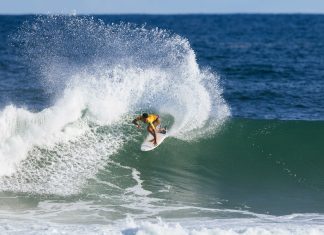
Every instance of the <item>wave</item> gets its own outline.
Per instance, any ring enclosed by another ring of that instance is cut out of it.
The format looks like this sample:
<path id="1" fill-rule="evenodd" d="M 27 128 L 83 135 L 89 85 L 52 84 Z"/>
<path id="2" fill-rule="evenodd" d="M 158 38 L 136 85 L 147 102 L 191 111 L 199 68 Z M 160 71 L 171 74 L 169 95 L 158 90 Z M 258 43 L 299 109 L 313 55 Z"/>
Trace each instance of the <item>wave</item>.
<path id="1" fill-rule="evenodd" d="M 3 219 L 2 222 L 5 226 L 0 227 L 0 231 L 5 233 L 9 231 L 14 232 L 28 232 L 32 230 L 34 234 L 51 234 L 56 233 L 81 234 L 85 233 L 90 234 L 114 234 L 118 235 L 127 234 L 131 235 L 140 234 L 176 234 L 191 235 L 195 234 L 200 235 L 212 234 L 219 235 L 227 234 L 240 235 L 269 235 L 273 234 L 288 235 L 295 234 L 299 235 L 310 234 L 324 234 L 324 226 L 319 222 L 323 220 L 322 216 L 315 214 L 310 214 L 304 215 L 294 214 L 294 215 L 275 217 L 264 215 L 260 218 L 248 219 L 233 219 L 211 220 L 196 220 L 166 221 L 160 218 L 150 221 L 138 221 L 128 218 L 124 221 L 113 225 L 107 224 L 101 224 L 91 225 L 84 223 L 69 224 L 63 223 L 53 223 L 45 222 L 38 220 L 36 221 L 12 220 Z"/>
<path id="2" fill-rule="evenodd" d="M 190 144 L 176 139 L 167 139 L 156 151 L 148 153 L 141 158 L 137 159 L 135 154 L 141 141 L 127 149 L 127 153 L 119 154 L 118 158 L 121 163 L 134 167 L 142 173 L 142 179 L 146 182 L 145 186 L 154 192 L 159 191 L 157 185 L 169 185 L 173 188 L 164 196 L 171 200 L 184 202 L 205 208 L 238 209 L 247 210 L 259 213 L 267 213 L 280 215 L 294 213 L 323 212 L 324 208 L 321 203 L 324 193 L 324 175 L 322 170 L 324 149 L 322 143 L 324 121 L 291 121 L 240 119 L 231 119 L 224 124 L 219 132 L 211 138 L 203 139 Z"/>
<path id="3" fill-rule="evenodd" d="M 0 187 L 1 191 L 26 192 L 48 194 L 68 195 L 79 193 L 86 184 L 87 180 L 93 178 L 106 164 L 111 156 L 121 150 L 125 144 L 137 138 L 139 133 L 129 125 L 133 117 L 142 112 L 157 112 L 163 115 L 172 116 L 173 126 L 170 133 L 174 138 L 189 141 L 212 135 L 230 114 L 229 108 L 221 96 L 222 91 L 218 84 L 218 76 L 207 70 L 201 70 L 196 62 L 195 54 L 186 39 L 161 29 L 150 29 L 146 27 L 123 23 L 117 24 L 108 24 L 90 17 L 41 16 L 36 18 L 31 22 L 25 22 L 12 40 L 19 46 L 29 67 L 39 78 L 44 87 L 53 97 L 53 105 L 43 110 L 36 112 L 10 105 L 5 107 L 0 113 Z"/>
<path id="4" fill-rule="evenodd" d="M 324 175 L 321 170 L 323 149 L 321 143 L 324 124 L 320 121 L 296 121 L 229 119 L 230 110 L 223 98 L 218 76 L 209 71 L 199 68 L 194 53 L 186 39 L 159 29 L 150 29 L 129 24 L 108 24 L 86 17 L 43 16 L 24 24 L 15 37 L 26 54 L 26 59 L 31 58 L 30 67 L 37 70 L 45 88 L 50 91 L 55 90 L 52 107 L 36 112 L 8 104 L 0 113 L 0 190 L 9 192 L 81 197 L 85 195 L 92 195 L 89 200 L 108 200 L 107 204 L 120 205 L 130 201 L 129 209 L 142 210 L 146 217 L 163 214 L 169 208 L 153 205 L 166 199 L 170 208 L 175 207 L 193 216 L 197 209 L 202 216 L 219 215 L 219 210 L 231 209 L 276 214 L 323 212 Z M 138 150 L 144 135 L 130 124 L 133 118 L 144 111 L 160 113 L 164 122 L 171 126 L 170 137 L 155 151 L 143 153 Z M 185 213 L 178 212 L 182 217 L 186 217 Z M 157 212 L 151 212 L 153 206 Z"/>

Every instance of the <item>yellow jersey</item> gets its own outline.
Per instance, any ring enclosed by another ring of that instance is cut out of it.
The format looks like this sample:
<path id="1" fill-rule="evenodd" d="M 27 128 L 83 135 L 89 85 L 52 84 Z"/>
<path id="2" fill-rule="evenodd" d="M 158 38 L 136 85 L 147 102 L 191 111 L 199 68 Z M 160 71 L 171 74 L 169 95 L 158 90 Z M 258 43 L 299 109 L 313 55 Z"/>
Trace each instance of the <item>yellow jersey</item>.
<path id="1" fill-rule="evenodd" d="M 151 124 L 160 117 L 158 116 L 160 115 L 151 114 L 150 113 L 146 119 L 146 123 Z"/>

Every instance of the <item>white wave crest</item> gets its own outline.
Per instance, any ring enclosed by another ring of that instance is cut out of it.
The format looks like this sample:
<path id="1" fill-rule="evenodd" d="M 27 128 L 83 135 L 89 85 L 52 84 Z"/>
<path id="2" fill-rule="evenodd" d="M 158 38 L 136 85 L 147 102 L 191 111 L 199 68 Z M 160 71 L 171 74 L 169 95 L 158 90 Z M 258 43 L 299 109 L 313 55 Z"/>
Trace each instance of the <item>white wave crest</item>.
<path id="1" fill-rule="evenodd" d="M 94 177 L 97 171 L 104 166 L 106 160 L 120 149 L 126 138 L 131 141 L 134 132 L 130 131 L 124 132 L 134 115 L 143 111 L 169 114 L 174 117 L 174 123 L 170 133 L 173 137 L 185 140 L 192 140 L 212 134 L 230 114 L 229 108 L 221 96 L 222 91 L 218 85 L 218 78 L 215 74 L 200 69 L 196 61 L 195 54 L 186 39 L 159 29 L 149 29 L 128 24 L 108 25 L 90 18 L 78 17 L 47 16 L 38 18 L 34 22 L 25 24 L 15 38 L 23 43 L 27 58 L 32 57 L 31 68 L 36 68 L 46 89 L 55 90 L 57 98 L 54 105 L 36 113 L 10 105 L 0 111 L 0 190 L 61 194 L 65 195 L 79 192 L 87 179 Z"/>

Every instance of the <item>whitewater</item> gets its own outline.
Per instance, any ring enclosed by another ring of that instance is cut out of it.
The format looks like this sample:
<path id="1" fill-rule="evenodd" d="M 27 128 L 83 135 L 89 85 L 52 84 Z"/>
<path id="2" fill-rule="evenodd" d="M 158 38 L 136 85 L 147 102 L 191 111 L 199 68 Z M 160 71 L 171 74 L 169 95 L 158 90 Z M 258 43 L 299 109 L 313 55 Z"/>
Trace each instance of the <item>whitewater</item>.
<path id="1" fill-rule="evenodd" d="M 53 106 L 36 113 L 10 105 L 4 108 L 0 114 L 1 126 L 1 176 L 11 176 L 0 183 L 3 189 L 17 190 L 25 192 L 48 193 L 67 195 L 77 193 L 86 179 L 94 177 L 100 167 L 105 164 L 109 156 L 117 152 L 126 140 L 130 141 L 136 133 L 128 127 L 133 117 L 143 111 L 169 114 L 175 119 L 170 135 L 182 139 L 193 139 L 213 131 L 229 114 L 229 110 L 220 95 L 221 91 L 217 86 L 217 77 L 207 71 L 200 71 L 195 59 L 195 55 L 187 40 L 159 29 L 149 29 L 128 24 L 109 25 L 86 18 L 68 18 L 56 16 L 48 18 L 40 18 L 32 24 L 26 23 L 16 37 L 24 47 L 27 58 L 33 57 L 31 68 L 39 68 L 46 89 L 55 90 L 56 96 Z M 99 136 L 97 129 L 103 127 L 108 130 Z M 48 161 L 48 166 L 38 167 Z M 48 153 L 54 151 L 54 156 Z M 50 30 L 52 35 L 48 36 Z M 70 171 L 71 166 L 74 170 Z"/>
<path id="2" fill-rule="evenodd" d="M 209 68 L 199 66 L 195 53 L 188 40 L 184 37 L 163 29 L 128 23 L 107 23 L 97 18 L 85 16 L 38 16 L 24 22 L 10 38 L 13 47 L 18 48 L 23 64 L 38 78 L 37 82 L 49 97 L 49 105 L 40 109 L 34 109 L 9 103 L 1 108 L 0 113 L 0 232 L 15 234 L 164 234 L 324 234 L 324 217 L 322 213 L 295 212 L 287 207 L 287 213 L 276 213 L 277 205 L 270 209 L 257 208 L 257 203 L 247 197 L 249 185 L 242 187 L 241 195 L 230 196 L 232 188 L 240 188 L 233 180 L 235 173 L 238 180 L 250 179 L 248 173 L 232 166 L 230 161 L 246 165 L 246 160 L 213 158 L 205 157 L 223 150 L 220 146 L 226 146 L 226 154 L 230 152 L 232 141 L 239 144 L 252 138 L 251 131 L 266 138 L 269 133 L 281 132 L 280 125 L 289 133 L 289 124 L 273 122 L 261 123 L 258 129 L 252 129 L 259 124 L 243 120 L 231 120 L 231 110 L 224 98 L 219 76 Z M 140 152 L 140 145 L 146 135 L 145 127 L 141 132 L 131 124 L 132 119 L 143 112 L 158 113 L 162 118 L 162 122 L 170 127 L 170 136 L 156 151 L 145 153 Z M 285 161 L 276 159 L 276 152 L 269 152 L 259 164 L 275 163 L 278 177 L 273 177 L 275 183 L 286 180 L 285 176 L 289 174 L 288 184 L 293 187 L 297 183 L 310 181 L 310 176 L 304 176 Z M 256 155 L 242 147 L 239 151 L 255 160 Z M 323 130 L 323 122 L 314 123 L 314 129 Z M 312 187 L 322 195 L 321 182 Z M 258 152 L 263 144 L 255 141 L 255 148 Z M 221 189 L 215 193 L 211 187 L 214 183 Z M 241 133 L 243 137 L 236 140 L 234 134 Z M 301 130 L 304 123 L 297 123 L 296 128 Z M 226 168 L 230 171 L 233 178 L 224 173 Z M 319 159 L 318 153 L 313 153 L 314 159 Z M 271 134 L 271 139 L 270 143 L 276 136 Z M 207 156 L 200 155 L 204 151 Z"/>

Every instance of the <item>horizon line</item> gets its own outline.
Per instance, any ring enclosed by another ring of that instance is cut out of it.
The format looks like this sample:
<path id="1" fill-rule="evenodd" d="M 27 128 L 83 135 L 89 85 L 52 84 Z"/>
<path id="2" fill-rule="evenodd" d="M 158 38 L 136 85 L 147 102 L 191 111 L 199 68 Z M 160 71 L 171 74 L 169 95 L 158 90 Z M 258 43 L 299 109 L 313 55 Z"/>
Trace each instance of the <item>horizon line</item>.
<path id="1" fill-rule="evenodd" d="M 197 13 L 199 12 L 178 13 L 125 13 L 72 13 L 74 12 L 68 13 L 60 13 L 56 12 L 52 13 L 0 13 L 1 16 L 13 16 L 34 15 L 67 15 L 74 16 L 95 15 L 160 15 L 164 16 L 171 15 L 324 15 L 324 13 L 316 12 L 218 12 L 214 13 L 206 12 L 208 13 L 203 12 Z"/>

